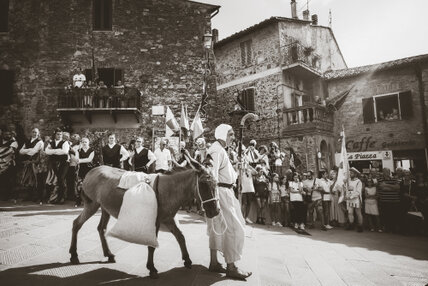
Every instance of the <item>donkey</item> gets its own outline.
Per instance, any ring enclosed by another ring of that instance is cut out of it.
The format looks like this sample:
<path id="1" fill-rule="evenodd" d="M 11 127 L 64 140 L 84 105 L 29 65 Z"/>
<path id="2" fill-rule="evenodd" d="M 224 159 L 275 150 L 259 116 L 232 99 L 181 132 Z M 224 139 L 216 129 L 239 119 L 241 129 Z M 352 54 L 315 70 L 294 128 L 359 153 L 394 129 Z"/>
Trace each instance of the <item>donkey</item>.
<path id="1" fill-rule="evenodd" d="M 191 167 L 193 168 L 184 170 L 174 171 L 168 174 L 160 174 L 156 179 L 154 185 L 158 203 L 158 211 L 156 223 L 156 235 L 158 234 L 159 228 L 161 223 L 167 227 L 170 232 L 174 235 L 180 247 L 185 267 L 191 268 L 192 262 L 189 257 L 184 237 L 174 221 L 174 217 L 180 207 L 186 202 L 196 197 L 200 200 L 208 218 L 212 218 L 219 214 L 219 209 L 217 199 L 215 195 L 216 182 L 212 176 L 210 170 L 192 159 Z M 71 255 L 70 261 L 74 264 L 79 264 L 77 252 L 77 235 L 79 230 L 86 221 L 95 214 L 97 210 L 101 207 L 102 212 L 100 221 L 97 227 L 101 241 L 104 256 L 108 258 L 108 262 L 115 263 L 115 257 L 109 249 L 105 236 L 106 227 L 111 216 L 117 218 L 123 201 L 123 197 L 126 190 L 117 187 L 124 170 L 107 166 L 100 166 L 90 170 L 84 179 L 82 197 L 84 201 L 84 208 L 81 214 L 73 221 L 71 245 L 69 251 Z M 153 258 L 155 248 L 148 246 L 148 257 L 146 266 L 150 273 L 150 278 L 158 278 L 157 270 L 154 265 Z"/>

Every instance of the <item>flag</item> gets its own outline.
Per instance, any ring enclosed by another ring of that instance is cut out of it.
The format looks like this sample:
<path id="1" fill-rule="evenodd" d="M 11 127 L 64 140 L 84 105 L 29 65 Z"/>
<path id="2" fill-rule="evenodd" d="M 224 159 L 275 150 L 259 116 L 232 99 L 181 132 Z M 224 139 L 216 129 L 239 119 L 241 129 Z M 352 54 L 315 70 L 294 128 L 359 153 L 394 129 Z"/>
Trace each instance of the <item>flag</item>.
<path id="1" fill-rule="evenodd" d="M 170 137 L 172 135 L 176 132 L 180 130 L 179 124 L 178 123 L 169 107 L 167 107 L 166 118 L 166 137 Z"/>
<path id="2" fill-rule="evenodd" d="M 180 122 L 180 127 L 183 133 L 186 137 L 188 135 L 188 131 L 190 130 L 188 117 L 187 110 L 187 106 L 185 107 L 182 103 Z"/>
<path id="3" fill-rule="evenodd" d="M 200 110 L 198 109 L 195 116 L 190 128 L 193 134 L 193 139 L 195 139 L 202 135 L 204 131 L 202 124 L 202 122 L 200 116 Z"/>
<path id="4" fill-rule="evenodd" d="M 340 157 L 339 168 L 337 176 L 337 184 L 341 185 L 345 187 L 347 186 L 347 182 L 349 179 L 349 165 L 347 152 L 346 147 L 345 133 L 343 128 L 342 126 L 341 138 L 342 142 L 341 147 L 341 152 Z M 344 199 L 344 192 L 342 192 L 342 196 L 339 199 L 339 203 L 343 201 Z"/>

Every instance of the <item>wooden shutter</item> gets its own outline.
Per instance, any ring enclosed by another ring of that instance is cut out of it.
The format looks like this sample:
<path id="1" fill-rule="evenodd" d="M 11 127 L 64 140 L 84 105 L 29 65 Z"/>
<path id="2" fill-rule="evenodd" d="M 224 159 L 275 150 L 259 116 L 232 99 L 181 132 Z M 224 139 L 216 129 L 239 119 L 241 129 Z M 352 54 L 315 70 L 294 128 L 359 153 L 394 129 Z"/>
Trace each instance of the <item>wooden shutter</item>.
<path id="1" fill-rule="evenodd" d="M 115 69 L 114 72 L 114 85 L 117 85 L 117 83 L 119 80 L 122 81 L 122 85 L 123 83 L 123 73 L 122 69 Z"/>
<path id="2" fill-rule="evenodd" d="M 246 42 L 246 63 L 247 65 L 251 65 L 252 61 L 252 40 L 250 40 Z"/>
<path id="3" fill-rule="evenodd" d="M 407 91 L 405 92 L 399 93 L 400 106 L 401 112 L 401 118 L 403 119 L 407 119 L 412 117 L 413 113 L 413 107 L 411 91 Z"/>
<path id="4" fill-rule="evenodd" d="M 104 17 L 103 24 L 104 24 L 102 28 L 105 30 L 111 30 L 112 28 L 112 0 L 103 0 L 104 2 L 103 13 L 104 11 Z"/>
<path id="5" fill-rule="evenodd" d="M 111 30 L 112 28 L 112 0 L 93 0 L 93 29 L 96 30 Z"/>
<path id="6" fill-rule="evenodd" d="M 98 30 L 101 29 L 101 21 L 102 15 L 101 10 L 102 0 L 93 0 L 93 28 L 94 30 Z"/>
<path id="7" fill-rule="evenodd" d="M 0 105 L 9 105 L 13 103 L 13 92 L 14 76 L 14 72 L 9 70 L 0 70 L 0 91 L 1 89 L 0 96 Z"/>
<path id="8" fill-rule="evenodd" d="M 8 32 L 8 23 L 9 5 L 9 0 L 0 0 L 0 32 Z"/>
<path id="9" fill-rule="evenodd" d="M 246 65 L 246 47 L 245 42 L 241 42 L 240 44 L 241 54 L 241 61 L 242 65 Z"/>
<path id="10" fill-rule="evenodd" d="M 362 100 L 363 110 L 363 116 L 364 122 L 365 124 L 369 123 L 373 123 L 375 121 L 374 106 L 374 102 L 373 98 L 367 98 Z"/>
<path id="11" fill-rule="evenodd" d="M 251 88 L 246 90 L 246 109 L 249 111 L 255 111 L 255 89 L 253 88 Z"/>

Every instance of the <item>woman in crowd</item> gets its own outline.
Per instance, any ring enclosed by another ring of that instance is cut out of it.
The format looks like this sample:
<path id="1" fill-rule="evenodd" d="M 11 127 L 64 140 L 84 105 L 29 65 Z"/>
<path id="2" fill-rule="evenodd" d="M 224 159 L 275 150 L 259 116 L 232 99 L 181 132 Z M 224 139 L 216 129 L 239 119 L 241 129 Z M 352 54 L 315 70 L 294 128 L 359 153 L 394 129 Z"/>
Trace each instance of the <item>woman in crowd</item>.
<path id="1" fill-rule="evenodd" d="M 280 178 L 280 185 L 281 205 L 282 223 L 284 227 L 287 226 L 291 226 L 290 205 L 290 196 L 288 182 L 286 175 Z"/>
<path id="2" fill-rule="evenodd" d="M 255 191 L 253 183 L 253 178 L 257 173 L 257 171 L 252 167 L 249 164 L 245 159 L 242 166 L 242 168 L 241 189 L 242 199 L 242 205 L 241 205 L 243 217 L 248 224 L 250 224 L 253 222 L 248 218 L 249 212 L 250 214 L 251 205 L 254 199 Z"/>
<path id="3" fill-rule="evenodd" d="M 86 175 L 93 167 L 93 161 L 95 154 L 94 150 L 90 147 L 90 143 L 88 138 L 87 137 L 83 137 L 81 141 L 81 147 L 79 151 L 79 157 L 78 162 L 79 166 L 78 177 L 79 181 L 78 182 L 77 191 L 76 195 L 75 206 L 80 206 L 81 204 L 81 199 L 82 183 Z"/>
<path id="4" fill-rule="evenodd" d="M 278 174 L 280 174 L 281 171 L 280 168 L 282 165 L 281 153 L 278 146 L 275 142 L 271 142 L 269 150 L 269 154 L 270 168 L 272 171 Z"/>
<path id="5" fill-rule="evenodd" d="M 370 231 L 375 231 L 375 229 L 381 232 L 379 214 L 377 200 L 377 190 L 375 185 L 373 179 L 368 179 L 365 186 L 364 190 L 365 198 L 365 212 L 367 216 L 370 229 Z"/>
<path id="6" fill-rule="evenodd" d="M 263 145 L 259 147 L 259 156 L 258 163 L 261 164 L 264 162 L 263 167 L 265 167 L 268 171 L 269 173 L 270 169 L 269 160 L 269 155 L 267 147 L 264 145 Z"/>
<path id="7" fill-rule="evenodd" d="M 263 168 L 259 165 L 257 165 L 256 168 L 257 173 L 254 177 L 253 184 L 254 182 L 255 193 L 257 204 L 257 219 L 256 223 L 263 224 L 265 224 L 265 220 L 264 211 L 267 199 L 268 199 L 268 188 L 269 182 L 267 177 L 263 171 Z"/>
<path id="8" fill-rule="evenodd" d="M 270 215 L 271 213 L 272 226 L 282 226 L 281 222 L 280 221 L 280 212 L 279 214 L 281 201 L 279 174 L 273 173 L 272 180 L 269 191 L 270 198 L 269 199 Z"/>
<path id="9" fill-rule="evenodd" d="M 292 219 L 294 223 L 294 228 L 296 229 L 305 230 L 305 224 L 306 212 L 303 200 L 303 185 L 300 181 L 299 174 L 294 172 L 293 176 L 293 180 L 289 182 L 290 201 L 292 206 Z"/>
<path id="10" fill-rule="evenodd" d="M 335 226 L 342 226 L 346 223 L 345 210 L 344 204 L 343 202 L 339 203 L 339 199 L 344 196 L 343 191 L 343 182 L 337 182 L 337 171 L 335 170 L 331 170 L 330 173 L 330 187 L 332 200 L 331 201 L 331 206 L 330 217 Z"/>

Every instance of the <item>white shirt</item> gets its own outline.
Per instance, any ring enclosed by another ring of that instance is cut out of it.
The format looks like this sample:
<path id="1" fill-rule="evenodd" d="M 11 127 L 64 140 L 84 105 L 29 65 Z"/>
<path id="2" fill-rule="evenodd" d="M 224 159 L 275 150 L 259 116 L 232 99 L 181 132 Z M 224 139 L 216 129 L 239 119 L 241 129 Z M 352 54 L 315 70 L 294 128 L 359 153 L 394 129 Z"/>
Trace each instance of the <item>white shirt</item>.
<path id="1" fill-rule="evenodd" d="M 64 142 L 61 149 L 52 149 L 51 144 L 48 144 L 47 148 L 46 149 L 46 154 L 49 155 L 67 155 L 68 159 L 69 157 L 69 149 L 70 147 L 68 141 L 64 141 Z M 56 147 L 61 140 L 55 140 L 55 145 Z"/>
<path id="2" fill-rule="evenodd" d="M 249 163 L 257 163 L 259 160 L 259 156 L 260 158 L 259 152 L 254 147 L 254 149 L 249 147 L 245 152 L 246 157 Z"/>
<path id="3" fill-rule="evenodd" d="M 26 148 L 25 149 L 26 145 L 25 143 L 23 147 L 22 147 L 19 153 L 22 155 L 27 155 L 32 156 L 38 153 L 42 150 L 43 150 L 44 144 L 42 140 L 41 140 L 32 148 Z M 38 139 L 36 138 L 32 138 L 30 142 L 35 142 L 33 141 Z"/>
<path id="4" fill-rule="evenodd" d="M 71 147 L 72 151 L 73 149 L 75 153 L 74 155 L 70 154 L 70 166 L 77 166 L 79 162 L 79 153 L 78 151 L 80 147 L 80 145 L 75 145 Z"/>
<path id="5" fill-rule="evenodd" d="M 220 143 L 217 141 L 212 144 L 207 153 L 213 158 L 213 176 L 217 181 L 218 183 L 233 184 L 236 182 L 237 175 L 229 159 L 229 157 L 226 151 Z"/>
<path id="6" fill-rule="evenodd" d="M 75 74 L 73 77 L 73 85 L 74 87 L 78 87 L 78 88 L 82 87 L 84 83 L 86 80 L 86 78 L 84 74 Z"/>
<path id="7" fill-rule="evenodd" d="M 123 161 L 129 158 L 129 153 L 121 144 L 120 146 L 120 154 L 121 156 L 120 161 Z M 108 144 L 108 147 L 111 149 L 117 144 L 115 143 L 111 144 Z"/>
<path id="8" fill-rule="evenodd" d="M 303 183 L 301 182 L 290 181 L 289 183 L 290 195 L 290 201 L 303 201 L 303 198 L 301 193 L 300 192 L 300 188 L 303 188 Z"/>
<path id="9" fill-rule="evenodd" d="M 156 170 L 164 170 L 168 171 L 169 169 L 169 161 L 173 160 L 172 159 L 171 156 L 171 152 L 166 148 L 165 148 L 162 150 L 159 148 L 155 150 L 154 155 L 156 159 Z"/>
<path id="10" fill-rule="evenodd" d="M 323 189 L 324 193 L 323 197 L 323 201 L 329 201 L 331 200 L 330 187 L 330 182 L 329 180 L 321 179 L 319 180 L 318 181 L 318 186 Z"/>

